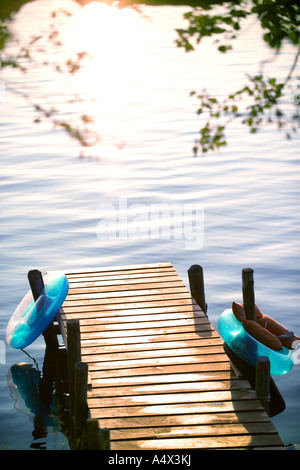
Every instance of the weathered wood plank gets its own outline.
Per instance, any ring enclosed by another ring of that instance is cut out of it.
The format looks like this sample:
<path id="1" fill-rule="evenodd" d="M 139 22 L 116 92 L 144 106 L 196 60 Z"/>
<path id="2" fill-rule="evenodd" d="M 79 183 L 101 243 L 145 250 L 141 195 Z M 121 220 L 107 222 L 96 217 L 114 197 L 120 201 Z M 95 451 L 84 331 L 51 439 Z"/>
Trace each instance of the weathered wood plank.
<path id="1" fill-rule="evenodd" d="M 200 325 L 211 330 L 212 328 L 210 322 L 204 317 L 196 317 L 194 318 L 187 318 L 175 320 L 171 320 L 151 321 L 129 322 L 125 322 L 119 323 L 119 319 L 114 322 L 107 323 L 101 319 L 97 319 L 90 321 L 82 322 L 80 319 L 80 323 L 81 331 L 84 333 L 97 331 L 97 333 L 100 333 L 108 331 L 139 330 L 147 330 L 147 332 L 157 329 L 162 329 L 174 327 L 175 328 L 188 326 L 195 327 Z"/>
<path id="2" fill-rule="evenodd" d="M 271 422 L 256 422 L 254 423 L 237 423 L 233 424 L 189 425 L 165 426 L 149 427 L 143 428 L 143 427 L 119 429 L 115 429 L 111 430 L 110 435 L 112 441 L 116 440 L 149 439 L 169 438 L 178 437 L 198 437 L 243 435 L 276 434 L 277 432 L 274 426 Z"/>
<path id="3" fill-rule="evenodd" d="M 197 413 L 197 412 L 186 414 L 163 415 L 163 426 L 168 427 L 199 425 L 215 425 L 220 426 L 226 424 L 236 424 L 243 423 L 247 426 L 250 423 L 270 423 L 270 419 L 263 409 L 259 410 L 243 411 L 205 413 Z M 159 415 L 157 416 L 120 417 L 116 416 L 109 418 L 101 418 L 101 425 L 106 427 L 112 430 L 117 429 L 131 429 L 155 427 L 160 427 L 162 424 L 162 419 Z"/>
<path id="4" fill-rule="evenodd" d="M 119 441 L 113 441 L 111 445 L 111 450 L 123 450 L 127 449 L 134 450 L 145 450 L 150 449 L 154 450 L 181 449 L 220 449 L 253 447 L 282 445 L 281 439 L 277 436 L 273 434 L 269 435 L 252 435 L 235 436 L 221 436 L 209 437 L 189 438 L 167 439 L 149 439 L 141 440 Z"/>
<path id="5" fill-rule="evenodd" d="M 189 311 L 167 312 L 144 314 L 138 315 L 134 313 L 130 314 L 131 311 L 121 311 L 121 313 L 113 314 L 94 312 L 86 312 L 74 314 L 70 313 L 65 315 L 66 319 L 68 319 L 68 316 L 74 319 L 78 319 L 81 321 L 81 325 L 87 325 L 96 323 L 101 324 L 102 323 L 106 324 L 119 322 L 126 323 L 140 323 L 146 321 L 154 321 L 173 320 L 175 321 L 185 319 L 206 318 L 205 314 L 201 310 L 193 312 Z"/>
<path id="6" fill-rule="evenodd" d="M 124 304 L 124 302 L 132 303 L 145 302 L 151 302 L 151 306 L 156 301 L 161 302 L 165 301 L 170 302 L 171 300 L 175 301 L 187 299 L 191 303 L 190 294 L 183 289 L 180 291 L 173 289 L 172 293 L 165 289 L 165 292 L 152 290 L 152 292 L 145 290 L 146 291 L 125 292 L 121 295 L 117 292 L 99 295 L 88 294 L 84 297 L 75 295 L 67 297 L 64 303 L 64 307 L 71 307 L 84 305 L 86 306 L 97 305 L 117 304 L 119 303 Z"/>
<path id="7" fill-rule="evenodd" d="M 84 281 L 76 282 L 73 281 L 69 283 L 71 290 L 80 289 L 100 288 L 98 289 L 111 288 L 117 290 L 121 287 L 129 286 L 133 289 L 134 287 L 139 288 L 145 286 L 157 285 L 157 287 L 166 285 L 174 286 L 185 286 L 182 280 L 175 274 L 167 276 L 157 276 L 134 278 L 130 278 L 124 279 L 121 275 L 119 279 L 109 279 L 105 278 L 105 280 L 99 279 L 93 280 L 89 279 Z"/>
<path id="8" fill-rule="evenodd" d="M 97 408 L 90 408 L 91 416 L 94 418 L 111 418 L 116 416 L 120 417 L 155 416 L 159 416 L 163 419 L 164 415 L 175 414 L 200 413 L 212 413 L 242 411 L 261 410 L 262 406 L 259 400 L 242 400 L 240 401 L 233 401 L 194 403 L 171 404 L 136 406 L 120 407 L 116 406 Z"/>
<path id="9" fill-rule="evenodd" d="M 187 356 L 204 356 L 214 354 L 225 354 L 222 345 L 218 345 L 211 347 L 206 347 L 199 345 L 201 346 L 186 348 L 164 349 L 154 349 L 129 352 L 125 346 L 122 352 L 117 353 L 103 352 L 98 347 L 97 352 L 92 353 L 92 352 L 82 354 L 83 360 L 90 363 L 97 362 L 109 362 L 133 360 L 138 360 L 168 357 L 175 357 L 175 358 Z"/>
<path id="10" fill-rule="evenodd" d="M 149 358 L 137 359 L 113 361 L 105 361 L 89 362 L 89 369 L 91 372 L 93 371 L 117 369 L 120 371 L 124 369 L 133 368 L 141 368 L 155 366 L 161 366 L 176 364 L 176 365 L 189 364 L 197 364 L 227 361 L 227 357 L 225 353 L 221 354 L 200 355 L 194 356 L 191 355 L 187 356 L 178 356 Z"/>
<path id="11" fill-rule="evenodd" d="M 116 411 L 121 407 L 157 405 L 184 404 L 191 403 L 195 403 L 197 404 L 209 402 L 222 402 L 238 400 L 257 400 L 255 392 L 250 389 L 245 390 L 215 391 L 203 391 L 199 392 L 177 393 L 153 394 L 118 397 Z M 108 407 L 112 407 L 112 401 L 111 397 L 88 397 L 88 404 L 91 409 L 97 408 Z"/>
<path id="12" fill-rule="evenodd" d="M 85 269 L 81 268 L 75 269 L 68 269 L 64 270 L 65 274 L 69 277 L 69 276 L 84 273 L 88 275 L 95 272 L 100 273 L 105 273 L 110 272 L 121 271 L 125 273 L 129 271 L 140 271 L 152 269 L 156 270 L 165 269 L 169 269 L 175 271 L 173 265 L 167 261 L 163 263 L 156 263 L 142 264 L 124 265 L 114 266 L 98 267 Z"/>
<path id="13" fill-rule="evenodd" d="M 121 296 L 126 297 L 135 297 L 142 296 L 146 298 L 150 296 L 159 296 L 162 300 L 166 297 L 181 296 L 179 295 L 186 296 L 190 295 L 186 291 L 186 287 L 170 287 L 166 286 L 161 288 L 155 287 L 145 286 L 147 287 L 139 289 L 135 286 L 132 290 L 125 287 L 121 288 L 117 289 L 119 290 L 106 288 L 103 292 L 98 289 L 94 291 L 90 292 L 91 290 L 82 291 L 80 290 L 74 290 L 70 289 L 68 295 L 69 301 L 88 300 L 86 299 L 92 300 L 105 299 L 116 298 L 114 297 L 120 298 Z"/>
<path id="14" fill-rule="evenodd" d="M 165 269 L 161 271 L 153 269 L 139 271 L 137 270 L 128 271 L 129 274 L 120 271 L 104 273 L 90 273 L 79 275 L 68 275 L 68 279 L 70 284 L 77 283 L 81 286 L 81 283 L 99 281 L 112 281 L 110 282 L 118 281 L 122 281 L 127 282 L 131 280 L 135 281 L 140 279 L 144 279 L 146 281 L 156 278 L 159 279 L 164 278 L 168 279 L 171 278 L 176 279 L 180 279 L 177 273 L 174 269 Z"/>
<path id="15" fill-rule="evenodd" d="M 97 388 L 95 387 L 88 391 L 88 398 L 97 397 L 115 397 L 122 396 L 120 397 L 140 395 L 172 393 L 178 393 L 179 388 L 181 392 L 200 392 L 230 390 L 252 390 L 250 385 L 246 380 L 232 379 L 230 380 L 225 380 L 184 382 L 184 381 L 179 382 L 175 381 L 172 383 L 164 383 L 145 385 L 145 384 L 109 387 L 101 387 Z"/>
<path id="16" fill-rule="evenodd" d="M 87 287 L 83 289 L 79 288 L 70 287 L 69 292 L 69 296 L 74 296 L 74 298 L 85 298 L 89 297 L 97 298 L 102 296 L 108 294 L 109 296 L 120 295 L 120 293 L 127 292 L 127 296 L 130 293 L 136 295 L 140 295 L 138 291 L 143 291 L 143 295 L 151 294 L 152 292 L 157 293 L 162 293 L 164 289 L 171 292 L 186 292 L 186 288 L 181 281 L 155 283 L 131 284 L 120 284 L 113 286 L 97 286 Z"/>
<path id="17" fill-rule="evenodd" d="M 99 338 L 99 339 L 123 337 L 132 337 L 136 336 L 140 337 L 149 335 L 149 333 L 153 335 L 159 335 L 164 336 L 170 334 L 182 333 L 186 332 L 192 334 L 197 334 L 198 332 L 213 331 L 212 325 L 208 323 L 200 324 L 197 323 L 193 325 L 177 326 L 171 326 L 163 328 L 155 327 L 157 328 L 152 327 L 151 330 L 146 328 L 126 329 L 111 329 L 107 331 L 85 331 L 82 327 L 82 335 L 81 333 L 82 340 L 89 339 L 94 339 Z"/>
<path id="18" fill-rule="evenodd" d="M 179 387 L 181 383 L 192 381 L 205 381 L 205 382 L 217 380 L 230 380 L 232 373 L 230 369 L 227 371 L 207 371 L 197 372 L 197 368 L 194 364 L 187 369 L 194 369 L 194 371 L 187 371 L 187 373 L 181 372 L 165 374 L 142 375 L 120 376 L 116 375 L 115 377 L 108 376 L 105 374 L 100 378 L 94 378 L 93 383 L 93 388 L 102 387 L 119 387 L 127 385 L 147 384 L 177 383 Z"/>
<path id="19" fill-rule="evenodd" d="M 189 295 L 184 298 L 176 299 L 169 298 L 165 300 L 159 300 L 143 301 L 143 299 L 139 299 L 139 302 L 128 302 L 127 299 L 123 299 L 123 303 L 109 303 L 89 304 L 82 303 L 77 306 L 75 302 L 72 306 L 65 303 L 70 299 L 67 298 L 63 306 L 60 311 L 60 316 L 68 313 L 85 312 L 93 311 L 94 312 L 100 311 L 101 312 L 110 311 L 116 312 L 119 310 L 134 310 L 142 314 L 143 309 L 167 309 L 166 311 L 174 310 L 175 312 L 178 307 L 188 308 L 193 311 L 202 311 Z"/>
<path id="20" fill-rule="evenodd" d="M 217 349 L 223 352 L 223 342 L 219 337 L 203 338 L 198 336 L 194 339 L 163 341 L 167 338 L 162 338 L 162 341 L 158 345 L 151 343 L 126 343 L 125 345 L 121 344 L 114 344 L 106 346 L 105 345 L 85 346 L 85 343 L 82 344 L 82 355 L 89 355 L 92 357 L 88 360 L 92 361 L 94 356 L 105 354 L 108 354 L 117 357 L 116 355 L 121 354 L 121 355 L 125 354 L 130 356 L 133 353 L 143 353 L 152 355 L 159 354 L 159 351 L 168 349 L 180 352 L 181 348 L 185 350 L 195 347 L 201 347 L 203 354 L 207 354 L 210 348 Z"/>
<path id="21" fill-rule="evenodd" d="M 106 346 L 110 344 L 115 345 L 125 345 L 138 344 L 136 345 L 147 344 L 152 345 L 156 343 L 164 342 L 166 338 L 171 341 L 195 339 L 209 339 L 213 340 L 217 339 L 220 340 L 218 334 L 214 330 L 210 330 L 204 331 L 202 330 L 190 331 L 190 329 L 187 331 L 170 331 L 167 337 L 159 334 L 145 335 L 141 338 L 139 335 L 135 336 L 130 336 L 106 338 L 101 337 L 99 338 L 81 338 L 81 342 L 83 347 L 95 347 Z"/>
<path id="22" fill-rule="evenodd" d="M 99 383 L 98 379 L 106 378 L 119 377 L 119 378 L 131 376 L 141 376 L 179 373 L 183 372 L 183 369 L 186 372 L 203 372 L 224 371 L 232 369 L 231 368 L 230 364 L 227 360 L 223 362 L 209 362 L 201 364 L 195 363 L 197 364 L 172 365 L 141 367 L 131 368 L 131 369 L 91 371 L 91 376 L 95 383 Z"/>

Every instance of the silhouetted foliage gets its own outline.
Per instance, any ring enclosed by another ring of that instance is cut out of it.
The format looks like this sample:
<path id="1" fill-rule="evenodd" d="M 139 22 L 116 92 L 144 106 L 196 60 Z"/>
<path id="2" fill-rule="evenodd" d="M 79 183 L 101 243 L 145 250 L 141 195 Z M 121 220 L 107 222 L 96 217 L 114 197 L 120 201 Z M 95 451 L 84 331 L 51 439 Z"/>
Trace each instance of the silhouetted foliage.
<path id="1" fill-rule="evenodd" d="M 233 49 L 234 41 L 238 36 L 238 32 L 242 29 L 244 20 L 251 15 L 259 21 L 264 32 L 263 39 L 275 53 L 279 52 L 284 42 L 287 41 L 295 46 L 295 57 L 285 81 L 281 82 L 275 77 L 265 77 L 263 73 L 258 73 L 253 76 L 247 75 L 248 82 L 240 89 L 230 93 L 223 101 L 204 92 L 198 94 L 194 91 L 190 94 L 198 96 L 200 103 L 196 113 L 206 121 L 200 131 L 200 137 L 195 143 L 194 154 L 198 154 L 199 148 L 203 153 L 216 150 L 227 144 L 225 135 L 226 127 L 233 119 L 240 118 L 242 123 L 250 127 L 250 132 L 255 133 L 266 125 L 276 123 L 279 129 L 286 129 L 286 138 L 290 138 L 300 127 L 299 100 L 300 83 L 297 85 L 293 100 L 294 112 L 288 115 L 284 112 L 281 99 L 284 93 L 292 93 L 288 88 L 292 80 L 300 52 L 300 6 L 299 2 L 288 0 L 279 1 L 269 0 L 242 0 L 235 2 L 225 2 L 216 12 L 209 7 L 205 8 L 197 7 L 184 15 L 189 24 L 186 29 L 178 29 L 177 47 L 182 47 L 188 52 L 193 51 L 204 37 L 215 37 L 217 48 L 220 53 L 226 53 Z M 243 106 L 243 101 L 247 97 L 247 104 Z"/>
<path id="2" fill-rule="evenodd" d="M 59 31 L 55 24 L 60 15 L 68 16 L 72 16 L 71 12 L 64 9 L 52 11 L 49 18 L 50 32 L 43 32 L 44 36 L 40 35 L 36 35 L 32 36 L 28 43 L 15 48 L 14 54 L 6 52 L 5 47 L 7 41 L 11 38 L 10 29 L 10 24 L 16 14 L 22 6 L 34 0 L 1 0 L 0 7 L 0 68 L 10 67 L 16 68 L 25 73 L 30 73 L 34 67 L 41 67 L 52 66 L 59 73 L 66 73 L 72 75 L 76 74 L 81 68 L 83 61 L 88 55 L 86 51 L 79 51 L 74 57 L 70 57 L 62 64 L 49 64 L 46 59 L 48 53 L 40 43 L 43 39 L 47 38 L 47 47 L 52 44 L 53 48 L 62 46 Z M 50 120 L 55 128 L 61 128 L 65 130 L 71 138 L 77 140 L 81 147 L 86 147 L 93 146 L 100 138 L 97 133 L 89 128 L 89 124 L 93 123 L 93 119 L 86 114 L 80 116 L 77 124 L 60 119 L 58 109 L 52 106 L 48 108 L 45 103 L 41 104 L 32 103 L 32 98 L 24 92 L 9 86 L 9 83 L 7 87 L 13 93 L 21 94 L 33 107 L 38 114 L 33 123 L 40 123 L 42 119 L 46 119 Z M 34 46 L 39 46 L 40 49 L 46 53 L 41 62 L 36 62 L 34 54 Z M 85 3 L 78 0 L 73 0 L 80 4 Z M 74 97 L 74 103 L 78 99 Z"/>

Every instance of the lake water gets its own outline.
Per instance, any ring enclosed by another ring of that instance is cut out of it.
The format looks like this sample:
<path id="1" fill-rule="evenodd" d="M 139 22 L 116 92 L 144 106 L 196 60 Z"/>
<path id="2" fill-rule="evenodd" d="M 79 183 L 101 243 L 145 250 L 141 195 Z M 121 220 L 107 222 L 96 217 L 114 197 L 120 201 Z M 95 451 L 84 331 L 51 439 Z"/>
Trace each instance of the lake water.
<path id="1" fill-rule="evenodd" d="M 216 328 L 219 314 L 231 305 L 232 300 L 241 301 L 241 269 L 249 266 L 254 269 L 256 301 L 264 313 L 271 315 L 291 329 L 300 334 L 300 268 L 300 209 L 299 138 L 288 142 L 282 132 L 269 128 L 253 137 L 239 122 L 231 123 L 228 135 L 229 146 L 220 153 L 194 158 L 192 150 L 201 123 L 195 113 L 197 102 L 188 94 L 193 90 L 200 92 L 204 88 L 220 97 L 242 87 L 247 73 L 257 73 L 260 61 L 273 55 L 262 42 L 260 28 L 251 21 L 228 55 L 219 55 L 210 41 L 204 41 L 196 51 L 188 54 L 175 47 L 176 29 L 184 25 L 183 14 L 189 7 L 140 6 L 139 11 L 99 5 L 81 9 L 66 0 L 56 4 L 73 12 L 72 17 L 58 11 L 55 22 L 60 24 L 63 47 L 48 45 L 48 54 L 39 51 L 40 43 L 34 45 L 37 59 L 49 65 L 30 67 L 26 73 L 9 69 L 1 70 L 2 97 L 0 107 L 1 205 L 0 342 L 0 448 L 17 449 L 39 448 L 60 449 L 68 448 L 67 439 L 50 424 L 46 434 L 36 439 L 33 433 L 33 415 L 13 386 L 10 377 L 12 365 L 25 362 L 42 370 L 44 354 L 44 339 L 40 338 L 25 350 L 31 357 L 4 344 L 6 325 L 16 306 L 28 289 L 27 271 L 34 268 L 42 270 L 121 265 L 170 261 L 187 285 L 187 270 L 193 263 L 201 264 L 204 269 L 209 318 Z M 276 382 L 286 402 L 287 409 L 273 420 L 285 443 L 300 443 L 300 364 L 296 364 L 287 376 L 275 377 Z M 93 128 L 101 134 L 101 140 L 82 154 L 78 145 L 61 129 L 55 128 L 46 120 L 34 125 L 36 104 L 56 107 L 62 120 L 75 122 L 83 114 L 94 117 Z M 55 2 L 38 1 L 27 5 L 17 14 L 12 27 L 23 46 L 35 34 L 51 32 L 50 15 L 55 8 Z M 85 50 L 89 52 L 80 71 L 72 76 L 54 71 L 51 63 Z M 293 49 L 286 44 L 281 54 L 265 66 L 267 73 L 284 79 L 293 60 Z M 163 207 L 170 216 L 162 221 L 154 214 Z M 291 96 L 284 99 L 287 111 L 291 106 Z M 18 47 L 13 41 L 8 45 L 11 50 Z"/>

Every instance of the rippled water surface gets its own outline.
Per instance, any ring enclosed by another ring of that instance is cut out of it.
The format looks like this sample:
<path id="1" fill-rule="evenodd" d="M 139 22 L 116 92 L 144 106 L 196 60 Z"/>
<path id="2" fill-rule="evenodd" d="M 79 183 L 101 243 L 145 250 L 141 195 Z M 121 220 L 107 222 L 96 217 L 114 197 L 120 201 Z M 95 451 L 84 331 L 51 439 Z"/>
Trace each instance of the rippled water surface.
<path id="1" fill-rule="evenodd" d="M 1 211 L 0 335 L 2 360 L 0 366 L 0 447 L 6 446 L 10 449 L 41 447 L 60 449 L 68 447 L 66 439 L 52 421 L 43 437 L 33 436 L 34 416 L 11 382 L 11 367 L 23 361 L 41 370 L 44 356 L 44 340 L 40 338 L 25 350 L 34 360 L 23 352 L 4 346 L 6 325 L 16 306 L 28 289 L 27 272 L 34 267 L 42 270 L 104 266 L 171 261 L 186 284 L 188 266 L 198 262 L 204 269 L 209 318 L 216 328 L 219 314 L 231 304 L 232 300 L 241 301 L 241 269 L 250 266 L 254 269 L 256 300 L 262 310 L 300 334 L 299 299 L 299 222 L 299 140 L 287 141 L 281 132 L 271 129 L 253 136 L 237 122 L 231 125 L 228 138 L 230 145 L 218 154 L 194 158 L 191 150 L 200 125 L 195 112 L 196 104 L 189 91 L 206 89 L 219 97 L 241 87 L 246 73 L 257 73 L 260 61 L 270 57 L 271 53 L 262 42 L 259 28 L 250 22 L 231 53 L 221 56 L 207 40 L 194 52 L 188 54 L 174 46 L 175 28 L 184 25 L 182 17 L 187 7 L 139 7 L 139 11 L 99 5 L 83 9 L 63 1 L 58 3 L 61 8 L 73 10 L 72 17 L 60 12 L 56 18 L 63 45 L 54 50 L 50 44 L 43 59 L 48 65 L 29 67 L 27 73 L 6 69 L 2 71 L 1 79 L 6 89 L 5 98 L 0 105 Z M 81 156 L 79 146 L 61 129 L 54 129 L 47 120 L 35 125 L 35 104 L 57 107 L 61 119 L 69 122 L 84 114 L 93 116 L 95 130 L 101 134 L 101 140 Z M 299 401 L 300 365 L 296 364 L 287 376 L 275 378 L 288 408 L 273 420 L 285 443 L 300 443 L 300 405 Z M 24 7 L 17 15 L 12 26 L 23 46 L 34 33 L 51 31 L 51 15 L 55 2 L 38 1 Z M 52 64 L 84 50 L 90 52 L 79 73 L 72 76 L 54 71 Z M 287 44 L 278 57 L 265 66 L 283 80 L 293 59 L 293 52 Z M 178 211 L 176 217 L 164 222 L 156 220 L 156 231 L 144 222 L 158 204 Z M 111 216 L 113 211 L 122 220 L 115 234 Z M 196 215 L 197 239 L 192 219 L 191 208 Z M 103 228 L 106 220 L 110 225 L 106 233 Z M 290 107 L 290 97 L 286 97 L 286 107 Z M 8 45 L 12 49 L 17 47 L 13 41 Z M 36 44 L 36 55 L 42 54 Z"/>

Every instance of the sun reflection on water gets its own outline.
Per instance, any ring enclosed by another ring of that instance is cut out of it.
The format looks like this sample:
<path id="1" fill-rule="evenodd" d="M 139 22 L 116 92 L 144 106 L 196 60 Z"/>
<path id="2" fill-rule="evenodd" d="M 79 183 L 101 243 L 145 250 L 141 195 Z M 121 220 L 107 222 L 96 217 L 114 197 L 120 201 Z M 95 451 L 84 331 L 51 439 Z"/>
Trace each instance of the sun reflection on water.
<path id="1" fill-rule="evenodd" d="M 147 23 L 142 13 L 132 8 L 119 9 L 117 6 L 94 2 L 85 6 L 83 11 L 79 12 L 78 25 L 80 32 L 80 40 L 74 29 L 76 47 L 86 51 L 88 58 L 84 66 L 74 78 L 73 88 L 75 92 L 89 98 L 84 104 L 86 113 L 92 116 L 95 130 L 102 136 L 101 141 L 97 147 L 93 149 L 93 153 L 105 154 L 111 158 L 116 158 L 125 143 L 126 134 L 124 130 L 126 126 L 127 116 L 132 113 L 133 108 L 139 106 L 139 100 L 137 85 L 147 77 L 147 71 L 151 70 L 149 60 L 145 55 L 143 49 L 139 46 L 145 34 Z"/>

